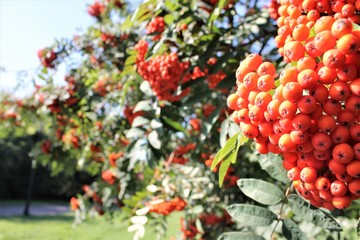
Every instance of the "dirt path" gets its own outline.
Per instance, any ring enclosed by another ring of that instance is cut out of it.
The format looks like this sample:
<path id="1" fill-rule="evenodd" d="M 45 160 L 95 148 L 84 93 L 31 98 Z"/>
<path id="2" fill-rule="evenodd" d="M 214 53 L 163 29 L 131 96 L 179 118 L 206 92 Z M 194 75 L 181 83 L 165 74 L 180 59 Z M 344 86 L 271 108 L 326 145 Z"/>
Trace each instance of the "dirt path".
<path id="1" fill-rule="evenodd" d="M 55 215 L 65 213 L 70 211 L 70 209 L 68 205 L 64 205 L 49 203 L 34 203 L 30 205 L 30 215 L 37 216 L 51 215 Z M 7 217 L 19 215 L 22 215 L 24 210 L 24 204 L 18 203 L 10 204 L 12 205 L 6 204 L 1 204 L 0 202 L 0 216 Z"/>

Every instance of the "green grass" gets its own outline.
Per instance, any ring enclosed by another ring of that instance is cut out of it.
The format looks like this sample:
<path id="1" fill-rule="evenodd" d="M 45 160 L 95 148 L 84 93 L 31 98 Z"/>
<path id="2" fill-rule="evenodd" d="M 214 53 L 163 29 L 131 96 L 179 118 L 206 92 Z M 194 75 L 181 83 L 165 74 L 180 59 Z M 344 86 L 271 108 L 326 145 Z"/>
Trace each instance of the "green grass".
<path id="1" fill-rule="evenodd" d="M 131 240 L 133 237 L 133 233 L 126 232 L 129 222 L 130 221 L 124 220 L 120 217 L 117 217 L 112 220 L 106 219 L 106 217 L 98 217 L 94 219 L 89 219 L 73 228 L 74 215 L 72 212 L 55 216 L 34 216 L 26 217 L 22 216 L 10 217 L 0 217 L 0 239 L 3 240 L 58 240 L 62 239 L 67 240 L 105 240 L 112 239 Z M 168 239 L 172 236 L 176 236 L 179 234 L 180 224 L 179 219 L 182 213 L 176 213 L 168 217 L 167 235 L 162 239 Z M 146 225 L 145 239 L 151 240 L 156 239 L 155 229 L 156 228 Z M 13 203 L 10 202 L 6 204 L 12 205 Z"/>

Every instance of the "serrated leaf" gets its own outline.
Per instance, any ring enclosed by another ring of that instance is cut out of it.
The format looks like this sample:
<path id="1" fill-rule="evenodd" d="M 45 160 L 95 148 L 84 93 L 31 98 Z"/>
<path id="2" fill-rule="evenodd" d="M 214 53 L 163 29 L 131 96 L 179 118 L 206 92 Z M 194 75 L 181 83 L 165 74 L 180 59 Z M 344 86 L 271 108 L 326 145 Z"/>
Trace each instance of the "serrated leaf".
<path id="1" fill-rule="evenodd" d="M 227 232 L 220 235 L 217 240 L 265 240 L 264 238 L 255 234 L 248 232 Z"/>
<path id="2" fill-rule="evenodd" d="M 225 144 L 227 139 L 228 130 L 229 130 L 230 123 L 228 119 L 226 119 L 221 123 L 220 130 L 221 128 L 220 133 L 220 145 L 222 148 Z"/>
<path id="3" fill-rule="evenodd" d="M 153 129 L 157 129 L 163 127 L 162 121 L 161 123 L 158 119 L 152 119 L 150 123 L 151 128 Z"/>
<path id="4" fill-rule="evenodd" d="M 148 81 L 143 81 L 145 82 L 142 82 L 140 86 L 140 90 L 146 95 L 148 96 L 152 96 L 154 95 L 150 85 Z"/>
<path id="5" fill-rule="evenodd" d="M 247 226 L 266 226 L 270 225 L 273 221 L 277 219 L 277 218 L 276 214 L 269 210 L 265 208 L 257 206 L 246 204 L 234 204 L 227 207 L 227 211 L 233 219 Z"/>
<path id="6" fill-rule="evenodd" d="M 203 234 L 204 232 L 204 230 L 202 226 L 201 220 L 198 218 L 196 218 L 195 224 L 196 228 L 200 234 Z"/>
<path id="7" fill-rule="evenodd" d="M 237 181 L 237 184 L 240 189 L 245 195 L 258 202 L 265 205 L 274 205 L 278 203 L 285 198 L 285 197 L 284 193 L 280 190 L 280 188 L 273 184 L 259 179 L 244 178 Z"/>
<path id="8" fill-rule="evenodd" d="M 197 205 L 192 208 L 192 213 L 198 215 L 202 214 L 204 211 L 204 207 L 201 205 Z"/>
<path id="9" fill-rule="evenodd" d="M 283 224 L 282 227 L 282 231 L 287 240 L 306 240 L 307 238 L 305 235 L 296 223 L 289 219 L 284 219 L 282 220 Z"/>
<path id="10" fill-rule="evenodd" d="M 130 218 L 131 223 L 136 224 L 144 225 L 148 220 L 149 219 L 145 216 L 134 216 Z"/>
<path id="11" fill-rule="evenodd" d="M 294 213 L 305 220 L 311 222 L 316 225 L 320 226 L 326 229 L 334 231 L 342 231 L 342 229 L 340 225 L 332 218 L 319 209 L 312 209 L 309 203 L 303 200 L 300 196 L 293 194 L 288 197 L 288 201 L 291 208 Z"/>
<path id="12" fill-rule="evenodd" d="M 240 125 L 233 122 L 230 122 L 230 125 L 228 131 L 228 135 L 231 137 L 240 132 L 241 130 L 239 126 Z M 243 145 L 246 141 L 247 143 L 248 139 L 242 134 L 242 137 L 245 137 L 242 142 L 240 138 L 240 140 L 239 141 L 240 143 L 238 144 Z"/>
<path id="13" fill-rule="evenodd" d="M 157 131 L 154 130 L 150 132 L 148 136 L 148 140 L 152 147 L 154 147 L 156 149 L 160 149 L 161 147 L 161 141 L 159 140 L 159 136 L 157 132 Z"/>
<path id="14" fill-rule="evenodd" d="M 126 133 L 126 138 L 130 139 L 131 138 L 141 137 L 144 136 L 145 131 L 143 129 L 137 128 L 130 128 Z"/>
<path id="15" fill-rule="evenodd" d="M 150 111 L 154 109 L 151 106 L 150 102 L 147 100 L 142 100 L 144 101 L 139 101 L 136 105 L 134 109 L 133 108 L 133 113 L 140 111 Z"/>
<path id="16" fill-rule="evenodd" d="M 149 119 L 146 118 L 141 116 L 136 116 L 138 117 L 135 117 L 132 123 L 132 127 L 137 127 L 145 125 L 150 123 Z"/>
<path id="17" fill-rule="evenodd" d="M 255 24 L 260 25 L 262 25 L 267 23 L 267 19 L 263 17 L 259 17 L 255 20 Z"/>
<path id="18" fill-rule="evenodd" d="M 258 159 L 258 161 L 262 169 L 266 171 L 271 177 L 286 184 L 289 183 L 289 179 L 287 178 L 287 174 L 285 169 L 283 168 L 282 164 L 282 160 L 280 156 L 279 155 L 271 154 L 267 154 L 265 155 L 261 155 Z"/>

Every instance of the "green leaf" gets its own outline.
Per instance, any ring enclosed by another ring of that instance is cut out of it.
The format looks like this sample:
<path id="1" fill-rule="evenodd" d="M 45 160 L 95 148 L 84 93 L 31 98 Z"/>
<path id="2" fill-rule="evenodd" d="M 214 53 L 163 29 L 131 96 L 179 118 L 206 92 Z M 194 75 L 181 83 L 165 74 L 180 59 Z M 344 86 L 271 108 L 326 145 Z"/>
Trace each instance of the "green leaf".
<path id="1" fill-rule="evenodd" d="M 282 160 L 280 156 L 279 155 L 271 154 L 265 154 L 267 155 L 263 155 L 259 156 L 258 161 L 262 169 L 266 171 L 271 177 L 286 184 L 289 183 L 289 179 L 287 178 L 287 174 L 285 169 L 283 168 L 282 164 Z"/>
<path id="2" fill-rule="evenodd" d="M 157 132 L 157 131 L 154 130 L 150 132 L 148 136 L 148 140 L 152 147 L 154 147 L 156 149 L 160 149 L 161 147 L 161 141 L 159 140 L 159 136 Z"/>
<path id="3" fill-rule="evenodd" d="M 220 158 L 221 159 L 225 158 L 227 155 L 236 149 L 238 140 L 239 133 L 237 134 L 236 134 L 227 140 L 227 141 L 222 149 L 221 153 Z"/>
<path id="4" fill-rule="evenodd" d="M 255 234 L 248 232 L 227 232 L 220 235 L 217 240 L 265 240 L 264 238 Z"/>
<path id="5" fill-rule="evenodd" d="M 172 14 L 168 14 L 164 16 L 164 20 L 167 25 L 171 25 L 174 21 L 175 20 L 175 16 Z"/>
<path id="6" fill-rule="evenodd" d="M 221 187 L 225 178 L 226 175 L 229 167 L 231 163 L 231 161 L 233 157 L 230 157 L 224 160 L 223 161 L 220 166 L 219 171 L 219 186 Z"/>
<path id="7" fill-rule="evenodd" d="M 309 38 L 315 37 L 316 34 L 315 29 L 313 26 L 310 30 L 309 34 Z"/>
<path id="8" fill-rule="evenodd" d="M 246 204 L 234 204 L 227 207 L 227 211 L 233 219 L 247 226 L 269 226 L 273 221 L 277 219 L 277 218 L 276 214 L 269 210 L 265 208 L 257 206 Z"/>
<path id="9" fill-rule="evenodd" d="M 121 30 L 124 31 L 125 31 L 131 28 L 132 24 L 131 19 L 131 15 L 128 15 L 125 20 L 121 25 Z"/>
<path id="10" fill-rule="evenodd" d="M 219 16 L 221 12 L 221 11 L 229 1 L 230 0 L 220 0 L 218 3 L 217 7 L 214 9 L 209 19 L 208 26 L 210 28 L 211 28 L 213 23 Z"/>
<path id="11" fill-rule="evenodd" d="M 221 160 L 220 156 L 221 154 L 222 149 L 220 149 L 215 156 L 212 163 L 211 167 L 211 171 L 213 171 L 217 165 L 218 165 Z"/>
<path id="12" fill-rule="evenodd" d="M 332 218 L 319 209 L 312 209 L 309 203 L 303 200 L 300 196 L 293 194 L 288 197 L 288 201 L 291 208 L 294 213 L 305 220 L 311 222 L 316 225 L 320 226 L 326 229 L 334 231 L 342 231 L 342 229 L 340 225 Z"/>
<path id="13" fill-rule="evenodd" d="M 284 219 L 282 220 L 283 224 L 282 227 L 282 231 L 287 240 L 306 240 L 307 238 L 296 223 L 289 219 Z"/>
<path id="14" fill-rule="evenodd" d="M 166 8 L 171 12 L 175 12 L 176 11 L 178 7 L 178 3 L 175 1 L 169 0 L 165 0 L 164 5 L 165 3 Z"/>
<path id="15" fill-rule="evenodd" d="M 127 58 L 125 61 L 124 65 L 126 66 L 130 65 L 134 65 L 136 61 L 137 56 L 136 55 L 132 55 L 128 57 Z"/>
<path id="16" fill-rule="evenodd" d="M 357 229 L 356 227 L 358 237 L 360 240 L 360 217 L 357 223 Z"/>
<path id="17" fill-rule="evenodd" d="M 354 23 L 352 23 L 353 26 L 353 30 L 360 30 L 360 25 L 358 25 Z"/>
<path id="18" fill-rule="evenodd" d="M 165 117 L 161 117 L 161 120 L 169 126 L 174 129 L 178 131 L 184 132 L 187 130 L 181 125 L 182 124 L 174 120 L 164 116 Z"/>
<path id="19" fill-rule="evenodd" d="M 132 127 L 137 127 L 145 125 L 150 123 L 149 119 L 145 118 L 141 116 L 137 116 L 137 118 L 136 116 L 132 123 Z"/>
<path id="20" fill-rule="evenodd" d="M 237 181 L 237 183 L 240 189 L 245 195 L 258 202 L 265 205 L 273 205 L 278 203 L 285 198 L 285 197 L 284 193 L 280 190 L 280 188 L 273 184 L 262 180 L 257 179 L 245 178 L 246 179 L 241 179 Z"/>

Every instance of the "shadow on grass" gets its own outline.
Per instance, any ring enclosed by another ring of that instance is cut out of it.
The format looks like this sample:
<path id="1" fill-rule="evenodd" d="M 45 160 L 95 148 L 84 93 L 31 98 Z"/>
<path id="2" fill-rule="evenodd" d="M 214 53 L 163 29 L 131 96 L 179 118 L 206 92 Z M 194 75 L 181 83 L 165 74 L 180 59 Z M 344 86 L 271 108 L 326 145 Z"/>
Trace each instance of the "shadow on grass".
<path id="1" fill-rule="evenodd" d="M 44 216 L 16 216 L 4 217 L 0 217 L 0 220 L 5 220 L 10 222 L 19 223 L 33 223 L 37 221 L 56 221 L 67 222 L 71 222 L 74 220 L 74 216 L 71 214 L 61 214 L 63 215 Z"/>

